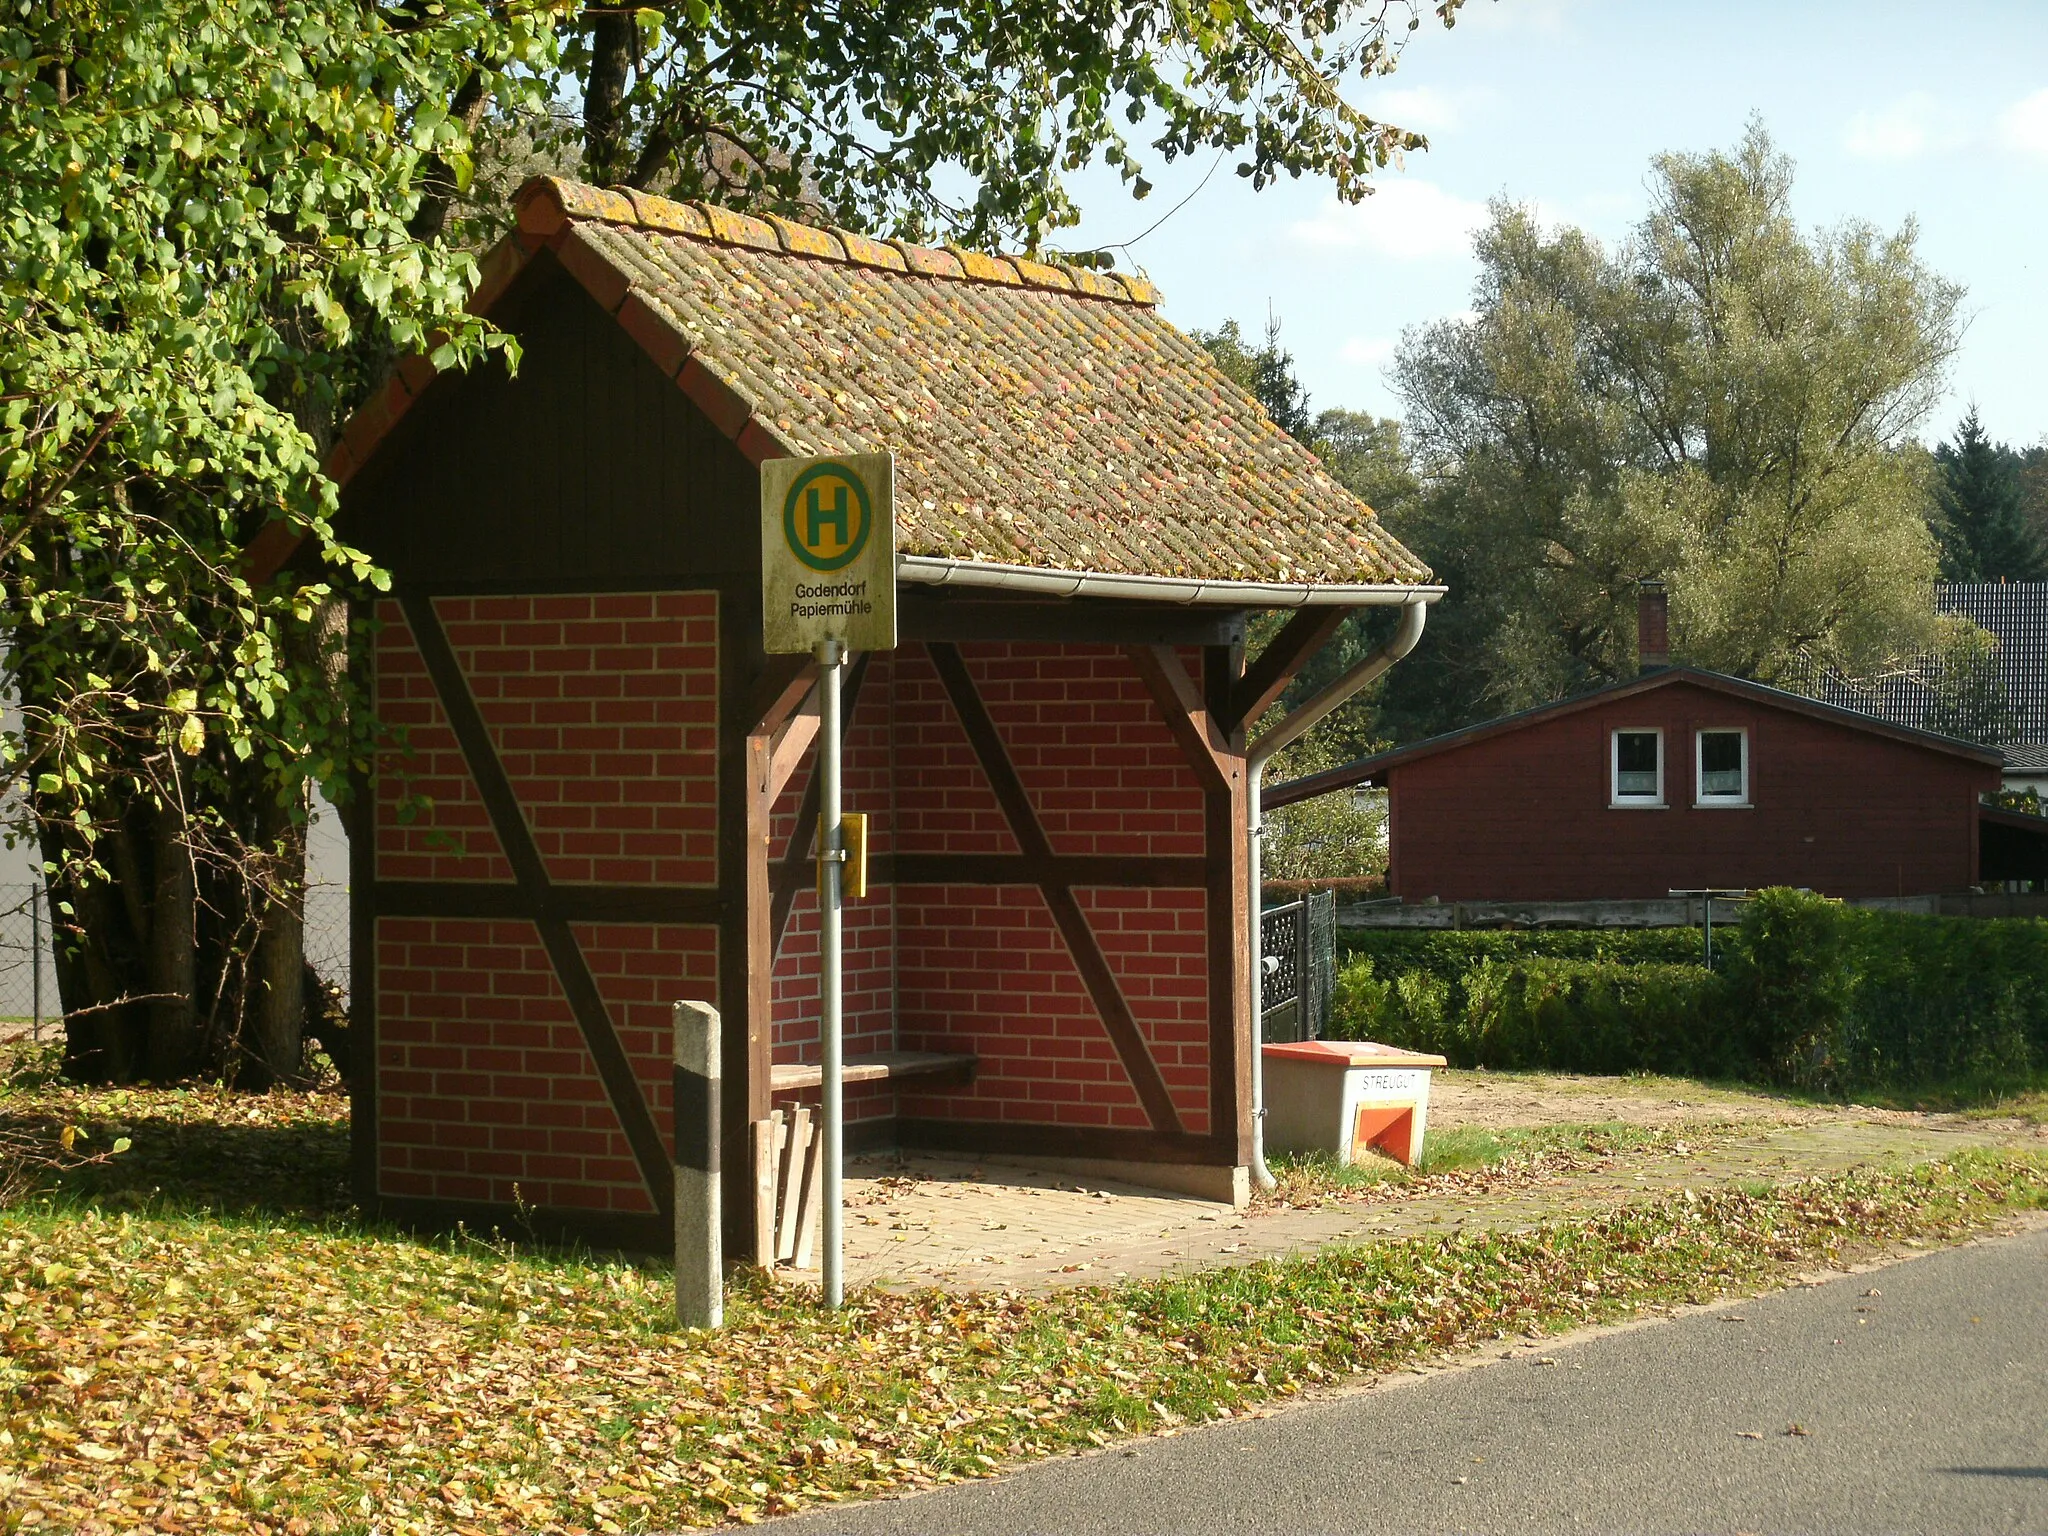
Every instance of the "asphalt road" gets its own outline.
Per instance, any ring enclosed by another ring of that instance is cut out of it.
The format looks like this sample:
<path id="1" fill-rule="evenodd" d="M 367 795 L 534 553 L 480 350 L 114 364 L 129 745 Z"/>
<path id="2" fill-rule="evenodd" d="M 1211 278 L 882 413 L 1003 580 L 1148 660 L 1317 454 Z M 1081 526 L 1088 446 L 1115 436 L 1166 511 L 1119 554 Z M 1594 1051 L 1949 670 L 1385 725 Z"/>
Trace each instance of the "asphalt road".
<path id="1" fill-rule="evenodd" d="M 1707 1312 L 1516 1352 L 1512 1358 L 1292 1408 L 1273 1417 L 1148 1440 L 914 1498 L 819 1510 L 777 1524 L 798 1533 L 1081 1533 L 1508 1532 L 2048 1532 L 2048 1229 L 1957 1249 Z"/>

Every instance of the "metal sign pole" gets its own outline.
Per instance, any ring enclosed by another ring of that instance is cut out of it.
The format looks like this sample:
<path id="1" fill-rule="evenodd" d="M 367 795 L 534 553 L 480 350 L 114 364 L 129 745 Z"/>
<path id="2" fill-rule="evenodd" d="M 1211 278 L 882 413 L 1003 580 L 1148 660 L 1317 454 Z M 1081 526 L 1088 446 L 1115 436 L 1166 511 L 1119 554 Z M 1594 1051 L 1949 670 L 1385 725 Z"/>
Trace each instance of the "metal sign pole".
<path id="1" fill-rule="evenodd" d="M 865 895 L 865 818 L 842 813 L 842 680 L 847 654 L 889 651 L 897 645 L 893 458 L 885 453 L 770 458 L 761 463 L 762 645 L 768 655 L 810 655 L 817 665 L 820 727 L 817 745 L 821 1096 L 818 1147 L 823 1303 L 835 1308 L 843 1304 L 843 1133 L 842 900 Z M 806 1192 L 802 1207 L 807 1211 L 814 1194 Z"/>
<path id="2" fill-rule="evenodd" d="M 820 918 L 822 1203 L 821 1260 L 824 1305 L 835 1309 L 843 1302 L 842 1168 L 843 1164 L 842 991 L 842 921 L 843 861 L 841 773 L 841 678 L 845 649 L 838 640 L 823 640 L 813 650 L 819 669 L 820 726 L 819 731 L 820 824 L 818 829 Z"/>

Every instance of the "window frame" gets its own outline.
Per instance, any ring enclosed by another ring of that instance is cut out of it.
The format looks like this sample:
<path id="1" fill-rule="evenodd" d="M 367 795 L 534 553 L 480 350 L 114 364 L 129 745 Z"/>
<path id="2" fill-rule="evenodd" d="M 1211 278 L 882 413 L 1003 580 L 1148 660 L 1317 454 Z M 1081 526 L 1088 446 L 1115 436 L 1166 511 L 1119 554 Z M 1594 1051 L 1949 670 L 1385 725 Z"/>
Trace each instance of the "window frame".
<path id="1" fill-rule="evenodd" d="M 1695 782 L 1694 807 L 1701 809 L 1752 809 L 1751 778 L 1750 732 L 1747 726 L 1717 725 L 1696 727 L 1694 731 L 1695 747 Z M 1741 740 L 1741 788 L 1738 795 L 1707 795 L 1704 785 L 1704 737 L 1709 734 L 1734 734 Z"/>
<path id="2" fill-rule="evenodd" d="M 1609 809 L 1668 809 L 1666 791 L 1667 755 L 1665 749 L 1665 730 L 1660 726 L 1641 725 L 1614 727 L 1609 731 Z M 1622 735 L 1650 735 L 1657 743 L 1656 789 L 1653 798 L 1637 794 L 1624 795 L 1620 790 L 1619 740 Z"/>

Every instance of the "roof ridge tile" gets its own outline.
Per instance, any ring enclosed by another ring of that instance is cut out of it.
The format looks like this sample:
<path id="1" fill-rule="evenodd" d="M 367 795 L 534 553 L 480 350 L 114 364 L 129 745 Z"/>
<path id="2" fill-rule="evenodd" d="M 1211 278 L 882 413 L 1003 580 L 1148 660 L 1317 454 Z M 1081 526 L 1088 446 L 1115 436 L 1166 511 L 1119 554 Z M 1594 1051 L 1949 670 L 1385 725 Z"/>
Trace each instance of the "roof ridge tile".
<path id="1" fill-rule="evenodd" d="M 577 221 L 594 221 L 714 243 L 957 281 L 1066 293 L 1145 307 L 1157 307 L 1159 292 L 1146 278 L 1128 272 L 1086 270 L 1066 262 L 1013 253 L 983 253 L 950 243 L 940 248 L 896 239 L 881 240 L 842 229 L 814 226 L 771 214 L 752 215 L 707 202 L 680 202 L 631 188 L 601 188 L 562 177 L 536 176 L 523 185 L 516 196 L 519 230 L 548 239 Z"/>

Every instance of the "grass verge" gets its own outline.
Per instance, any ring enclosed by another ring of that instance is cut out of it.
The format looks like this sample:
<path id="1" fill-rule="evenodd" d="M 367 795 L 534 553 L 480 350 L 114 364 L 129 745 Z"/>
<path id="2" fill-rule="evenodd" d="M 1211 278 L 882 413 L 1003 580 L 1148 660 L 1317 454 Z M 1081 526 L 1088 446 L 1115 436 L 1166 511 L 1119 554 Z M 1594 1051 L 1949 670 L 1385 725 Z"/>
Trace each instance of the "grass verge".
<path id="1" fill-rule="evenodd" d="M 1276 1154 L 1269 1161 L 1277 1186 L 1262 1201 L 1298 1208 L 1384 1193 L 1405 1198 L 1443 1193 L 1495 1193 L 1549 1176 L 1590 1171 L 1630 1155 L 1689 1154 L 1749 1128 L 1733 1121 L 1698 1120 L 1650 1127 L 1616 1122 L 1512 1128 L 1463 1127 L 1429 1132 L 1420 1161 L 1412 1168 L 1376 1154 L 1346 1165 L 1329 1154 Z"/>
<path id="2" fill-rule="evenodd" d="M 1039 1297 L 862 1294 L 828 1317 L 803 1292 L 740 1286 L 720 1336 L 669 1334 L 666 1276 L 651 1270 L 463 1244 L 434 1245 L 342 1227 L 51 1206 L 0 1213 L 0 1522 L 7 1530 L 618 1531 L 748 1521 L 811 1503 L 973 1477 L 1023 1458 L 1242 1414 L 1303 1391 L 1512 1332 L 1555 1330 L 1757 1286 L 1899 1241 L 1951 1241 L 2048 1202 L 2048 1156 L 1984 1151 L 1903 1173 L 1857 1174 L 1770 1189 L 1686 1194 L 1520 1234 L 1416 1239 L 1176 1279 Z"/>

